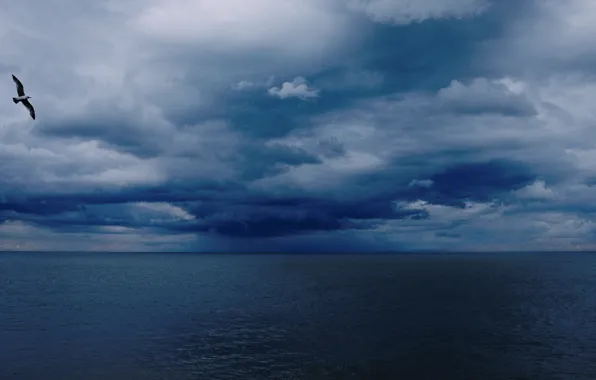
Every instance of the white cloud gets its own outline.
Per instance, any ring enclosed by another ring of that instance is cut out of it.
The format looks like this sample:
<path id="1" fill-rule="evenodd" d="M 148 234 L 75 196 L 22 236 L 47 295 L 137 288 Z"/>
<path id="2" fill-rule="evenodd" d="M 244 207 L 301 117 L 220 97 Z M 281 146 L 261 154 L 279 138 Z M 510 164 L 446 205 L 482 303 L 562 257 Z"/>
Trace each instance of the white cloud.
<path id="1" fill-rule="evenodd" d="M 130 233 L 134 233 L 135 230 L 133 228 L 116 225 L 110 225 L 106 226 L 102 226 L 99 228 L 107 233 L 115 234 Z"/>
<path id="2" fill-rule="evenodd" d="M 268 92 L 271 96 L 275 96 L 281 99 L 291 98 L 295 97 L 303 100 L 316 98 L 319 97 L 319 90 L 309 87 L 306 81 L 303 77 L 297 77 L 291 82 L 284 82 L 281 88 L 277 87 L 273 87 L 268 90 Z"/>
<path id="3" fill-rule="evenodd" d="M 134 204 L 138 208 L 154 212 L 159 215 L 161 214 L 170 218 L 177 220 L 184 220 L 189 221 L 196 219 L 193 215 L 189 213 L 185 210 L 177 206 L 168 203 L 162 202 L 146 203 L 148 202 L 139 202 Z"/>
<path id="4" fill-rule="evenodd" d="M 319 164 L 306 164 L 292 168 L 286 172 L 278 175 L 257 180 L 250 185 L 255 189 L 267 189 L 271 190 L 282 189 L 294 190 L 299 189 L 316 192 L 339 191 L 338 187 L 344 182 L 356 175 L 374 171 L 379 169 L 382 165 L 382 160 L 372 153 L 353 151 L 339 157 L 331 158 L 326 158 Z"/>
<path id="5" fill-rule="evenodd" d="M 207 47 L 217 50 L 233 51 L 251 49 L 273 49 L 276 53 L 297 57 L 302 55 L 311 57 L 313 53 L 320 53 L 337 43 L 341 43 L 349 25 L 347 18 L 340 13 L 334 12 L 333 2 L 328 0 L 306 0 L 298 2 L 290 0 L 255 0 L 248 2 L 240 0 L 231 0 L 224 2 L 209 0 L 151 0 L 131 20 L 134 28 L 159 41 L 191 45 L 208 55 Z M 288 38 L 292 38 L 292 43 L 288 43 Z"/>
<path id="6" fill-rule="evenodd" d="M 167 177 L 163 174 L 159 173 L 156 167 L 149 162 L 144 162 L 140 164 L 128 167 L 113 168 L 104 170 L 97 174 L 81 176 L 81 180 L 89 184 L 108 184 L 120 187 L 139 185 L 156 185 L 164 182 Z"/>
<path id="7" fill-rule="evenodd" d="M 596 225 L 593 221 L 562 213 L 547 213 L 540 216 L 541 224 L 546 230 L 543 239 L 573 239 L 581 242 L 583 237 L 593 233 L 596 229 Z"/>
<path id="8" fill-rule="evenodd" d="M 416 202 L 402 203 L 399 205 L 406 210 L 426 210 L 429 214 L 430 222 L 444 224 L 465 221 L 463 222 L 469 221 L 477 217 L 487 219 L 493 219 L 499 217 L 503 210 L 502 208 L 496 208 L 494 204 L 488 203 L 470 202 L 466 202 L 464 208 L 458 208 L 449 206 L 434 204 L 424 201 L 414 201 Z"/>
<path id="9" fill-rule="evenodd" d="M 521 189 L 515 191 L 516 196 L 522 199 L 547 200 L 555 198 L 556 195 L 551 189 L 547 188 L 545 182 L 540 180 L 537 180 L 531 184 Z"/>

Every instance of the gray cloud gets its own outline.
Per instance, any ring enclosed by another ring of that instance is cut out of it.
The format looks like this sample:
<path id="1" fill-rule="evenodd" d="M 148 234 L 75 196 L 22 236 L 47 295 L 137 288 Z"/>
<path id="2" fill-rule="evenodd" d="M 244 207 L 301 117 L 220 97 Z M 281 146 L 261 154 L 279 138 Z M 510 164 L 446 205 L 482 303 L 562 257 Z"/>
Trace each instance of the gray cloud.
<path id="1" fill-rule="evenodd" d="M 349 3 L 350 8 L 354 10 L 362 11 L 374 20 L 380 22 L 385 22 L 399 24 L 408 24 L 414 22 L 420 22 L 430 19 L 455 18 L 465 18 L 474 16 L 486 11 L 490 4 L 489 0 L 427 0 L 423 1 L 409 0 L 402 1 L 380 0 L 351 0 Z"/>
<path id="2" fill-rule="evenodd" d="M 590 31 L 594 8 L 587 0 L 518 3 L 463 0 L 413 2 L 308 0 L 299 3 L 269 0 L 225 2 L 168 0 L 75 2 L 66 0 L 37 1 L 0 6 L 0 73 L 5 77 L 0 97 L 0 141 L 0 249 L 198 250 L 489 249 L 593 248 L 594 240 L 596 153 L 592 142 L 596 137 L 594 57 Z M 10 101 L 15 91 L 9 72 L 18 73 L 40 117 L 35 121 Z M 41 17 L 60 10 L 62 18 Z"/>
<path id="3" fill-rule="evenodd" d="M 466 113 L 500 113 L 505 115 L 518 116 L 530 116 L 536 113 L 534 106 L 522 93 L 516 93 L 515 88 L 515 83 L 507 83 L 507 81 L 490 81 L 485 78 L 475 78 L 470 84 L 466 85 L 456 80 L 452 81 L 449 86 L 440 90 L 437 95 L 442 104 L 451 110 Z"/>

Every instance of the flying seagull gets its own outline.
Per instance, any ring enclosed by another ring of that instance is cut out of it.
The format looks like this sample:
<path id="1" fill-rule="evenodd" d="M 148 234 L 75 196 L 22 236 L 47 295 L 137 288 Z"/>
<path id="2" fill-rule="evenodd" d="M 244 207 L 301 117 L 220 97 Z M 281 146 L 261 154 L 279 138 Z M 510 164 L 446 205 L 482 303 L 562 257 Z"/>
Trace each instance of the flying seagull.
<path id="1" fill-rule="evenodd" d="M 16 84 L 18 97 L 14 97 L 12 98 L 14 103 L 16 104 L 20 102 L 29 110 L 29 113 L 33 120 L 35 120 L 35 111 L 28 99 L 32 97 L 29 96 L 24 94 L 24 89 L 23 85 L 18 78 L 16 78 L 13 74 L 12 76 L 13 80 Z"/>

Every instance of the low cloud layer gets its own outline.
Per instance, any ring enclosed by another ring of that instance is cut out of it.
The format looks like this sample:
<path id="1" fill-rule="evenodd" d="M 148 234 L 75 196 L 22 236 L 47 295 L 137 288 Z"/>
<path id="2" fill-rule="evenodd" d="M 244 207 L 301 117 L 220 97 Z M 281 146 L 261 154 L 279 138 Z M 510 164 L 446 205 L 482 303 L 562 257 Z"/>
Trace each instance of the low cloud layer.
<path id="1" fill-rule="evenodd" d="M 0 76 L 4 76 L 0 108 L 0 250 L 305 251 L 592 249 L 596 235 L 594 224 L 596 171 L 595 124 L 596 54 L 589 34 L 596 8 L 588 0 L 516 1 L 466 0 L 434 1 L 332 0 L 228 2 L 171 0 L 74 2 L 63 0 L 39 0 L 0 6 Z M 16 92 L 9 73 L 19 76 L 37 111 L 36 122 L 10 100 Z M 60 12 L 60 18 L 43 17 L 52 12 Z"/>

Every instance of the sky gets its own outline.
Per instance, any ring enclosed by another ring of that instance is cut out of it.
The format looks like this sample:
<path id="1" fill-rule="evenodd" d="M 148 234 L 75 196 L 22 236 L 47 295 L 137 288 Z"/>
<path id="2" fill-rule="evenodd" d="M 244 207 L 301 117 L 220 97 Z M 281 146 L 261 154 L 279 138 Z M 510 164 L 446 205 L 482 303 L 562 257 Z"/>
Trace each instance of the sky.
<path id="1" fill-rule="evenodd" d="M 596 248 L 596 47 L 596 2 L 589 0 L 26 0 L 0 4 L 0 143 L 0 250 L 37 250 L 267 252 L 271 251 L 588 250 Z M 11 72 L 21 80 L 38 114 L 33 121 L 24 107 L 11 102 L 16 93 Z"/>

